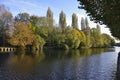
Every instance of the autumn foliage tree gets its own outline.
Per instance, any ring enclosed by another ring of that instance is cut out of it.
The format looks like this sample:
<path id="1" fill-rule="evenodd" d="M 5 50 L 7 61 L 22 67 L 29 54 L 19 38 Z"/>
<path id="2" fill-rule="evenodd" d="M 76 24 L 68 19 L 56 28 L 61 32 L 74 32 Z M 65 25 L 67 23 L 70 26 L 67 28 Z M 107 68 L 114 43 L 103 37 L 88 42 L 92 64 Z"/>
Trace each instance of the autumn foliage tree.
<path id="1" fill-rule="evenodd" d="M 15 25 L 15 29 L 13 34 L 12 37 L 9 38 L 8 42 L 12 45 L 16 46 L 20 46 L 20 47 L 24 48 L 28 45 L 32 45 L 36 43 L 37 43 L 37 37 L 33 34 L 32 30 L 29 29 L 29 25 L 26 24 L 22 22 L 16 22 Z"/>

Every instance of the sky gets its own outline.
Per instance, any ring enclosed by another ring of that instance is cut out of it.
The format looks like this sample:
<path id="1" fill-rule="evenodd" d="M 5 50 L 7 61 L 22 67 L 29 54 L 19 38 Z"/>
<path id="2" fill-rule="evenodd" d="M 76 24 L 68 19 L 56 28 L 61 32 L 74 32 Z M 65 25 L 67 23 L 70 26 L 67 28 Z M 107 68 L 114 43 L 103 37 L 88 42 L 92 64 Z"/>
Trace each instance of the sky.
<path id="1" fill-rule="evenodd" d="M 0 0 L 0 5 L 2 4 L 6 6 L 13 15 L 14 16 L 15 16 L 19 13 L 27 12 L 28 13 L 31 15 L 44 16 L 46 16 L 46 14 L 48 7 L 50 7 L 54 15 L 54 19 L 57 25 L 59 21 L 59 15 L 62 10 L 63 10 L 63 11 L 66 15 L 67 21 L 67 25 L 70 25 L 71 27 L 72 18 L 72 14 L 75 13 L 77 14 L 78 18 L 79 29 L 81 29 L 80 26 L 81 21 L 81 17 L 85 17 L 83 18 L 87 17 L 89 22 L 89 25 L 92 29 L 92 27 L 96 27 L 96 24 L 89 20 L 89 17 L 87 15 L 85 10 L 79 9 L 78 10 L 79 2 L 76 1 L 78 0 Z M 108 28 L 104 28 L 106 27 L 105 25 L 101 25 L 101 31 L 102 33 L 106 33 L 110 35 L 111 35 L 109 30 Z"/>

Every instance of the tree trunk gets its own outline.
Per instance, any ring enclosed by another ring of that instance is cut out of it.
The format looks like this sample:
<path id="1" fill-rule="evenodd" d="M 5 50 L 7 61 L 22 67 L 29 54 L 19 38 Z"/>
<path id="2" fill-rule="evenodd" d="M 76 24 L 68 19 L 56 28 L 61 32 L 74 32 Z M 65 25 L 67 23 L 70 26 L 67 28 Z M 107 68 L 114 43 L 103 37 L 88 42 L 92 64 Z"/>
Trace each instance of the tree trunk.
<path id="1" fill-rule="evenodd" d="M 25 50 L 27 48 L 25 46 L 21 46 L 20 45 L 19 50 Z"/>
<path id="2" fill-rule="evenodd" d="M 120 51 L 118 54 L 117 67 L 117 80 L 120 80 Z"/>

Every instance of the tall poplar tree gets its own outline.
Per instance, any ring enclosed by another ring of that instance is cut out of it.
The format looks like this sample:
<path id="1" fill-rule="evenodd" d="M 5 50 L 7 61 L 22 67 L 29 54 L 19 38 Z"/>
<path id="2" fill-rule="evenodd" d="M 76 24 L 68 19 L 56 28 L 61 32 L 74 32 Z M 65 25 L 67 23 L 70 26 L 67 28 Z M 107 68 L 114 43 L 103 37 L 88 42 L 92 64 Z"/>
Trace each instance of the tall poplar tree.
<path id="1" fill-rule="evenodd" d="M 87 28 L 89 25 L 87 17 L 85 19 L 85 24 Z"/>
<path id="2" fill-rule="evenodd" d="M 53 26 L 53 13 L 50 8 L 49 6 L 48 8 L 47 13 L 46 17 L 47 16 L 48 27 L 49 26 Z"/>
<path id="3" fill-rule="evenodd" d="M 87 17 L 85 19 L 85 30 L 84 30 L 86 37 L 86 46 L 87 48 L 91 47 L 91 36 L 89 24 Z"/>
<path id="4" fill-rule="evenodd" d="M 81 30 L 85 30 L 86 26 L 85 25 L 85 21 L 83 17 L 81 19 Z"/>
<path id="5" fill-rule="evenodd" d="M 64 12 L 62 10 L 59 16 L 59 26 L 61 27 L 63 34 L 65 32 L 66 28 L 66 16 Z"/>
<path id="6" fill-rule="evenodd" d="M 72 15 L 72 27 L 76 29 L 78 29 L 78 18 L 76 14 L 74 12 Z"/>

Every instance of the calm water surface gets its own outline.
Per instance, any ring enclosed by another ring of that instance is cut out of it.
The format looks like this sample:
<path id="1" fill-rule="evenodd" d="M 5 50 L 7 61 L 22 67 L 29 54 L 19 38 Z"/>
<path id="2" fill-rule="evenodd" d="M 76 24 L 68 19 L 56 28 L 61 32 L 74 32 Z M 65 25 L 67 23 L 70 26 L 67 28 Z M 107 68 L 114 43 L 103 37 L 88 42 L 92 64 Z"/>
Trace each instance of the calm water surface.
<path id="1" fill-rule="evenodd" d="M 25 53 L 25 51 L 20 51 L 16 53 L 0 53 L 0 80 L 116 80 L 115 77 L 116 77 L 117 59 L 118 53 L 120 49 L 119 47 L 114 48 L 116 49 L 111 48 L 109 49 L 96 49 L 78 50 L 71 50 L 67 51 L 57 50 L 46 50 L 39 52 L 33 52 L 35 53 L 34 55 L 29 52 Z"/>

